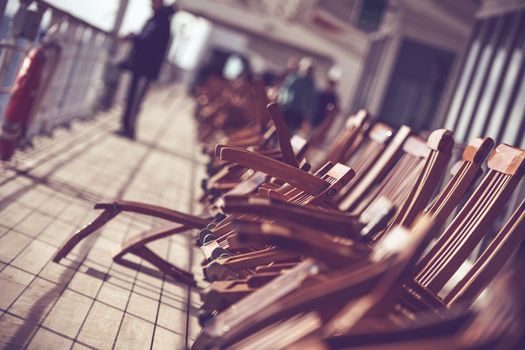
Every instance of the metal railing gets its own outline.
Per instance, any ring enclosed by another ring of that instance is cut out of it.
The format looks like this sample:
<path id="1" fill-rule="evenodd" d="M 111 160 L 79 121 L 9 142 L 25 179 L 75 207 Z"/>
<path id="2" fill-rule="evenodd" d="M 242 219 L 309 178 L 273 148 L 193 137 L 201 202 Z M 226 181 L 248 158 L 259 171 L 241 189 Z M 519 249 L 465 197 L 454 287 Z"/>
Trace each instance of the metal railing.
<path id="1" fill-rule="evenodd" d="M 30 124 L 25 135 L 27 140 L 38 134 L 49 134 L 56 126 L 66 125 L 76 119 L 92 116 L 100 109 L 109 107 L 108 101 L 123 101 L 126 95 L 125 91 L 129 77 L 115 69 L 115 61 L 126 56 L 130 48 L 128 44 L 120 42 L 112 34 L 89 23 L 42 0 L 0 0 L 0 125 L 4 116 L 5 108 L 9 100 L 17 75 L 27 53 L 33 47 L 51 43 L 59 48 L 59 54 L 50 58 L 44 69 L 44 75 L 49 77 L 38 101 L 38 105 L 33 111 Z M 174 80 L 176 67 L 166 60 L 158 83 L 166 83 Z M 117 75 L 118 84 L 110 86 L 108 93 L 107 76 Z"/>
<path id="2" fill-rule="evenodd" d="M 52 75 L 40 102 L 35 110 L 32 122 L 27 131 L 28 138 L 40 133 L 47 133 L 57 126 L 68 123 L 77 118 L 91 114 L 97 110 L 97 100 L 103 86 L 103 69 L 107 62 L 110 37 L 109 33 L 90 24 L 41 0 L 7 0 L 7 8 L 17 8 L 15 13 L 2 13 L 2 22 L 10 23 L 8 33 L 2 38 L 0 64 L 0 110 L 2 117 L 15 78 L 25 55 L 22 53 L 43 40 L 57 44 L 60 48 L 60 55 L 53 58 L 45 68 Z M 34 38 L 27 34 L 31 27 L 37 26 L 36 34 Z"/>

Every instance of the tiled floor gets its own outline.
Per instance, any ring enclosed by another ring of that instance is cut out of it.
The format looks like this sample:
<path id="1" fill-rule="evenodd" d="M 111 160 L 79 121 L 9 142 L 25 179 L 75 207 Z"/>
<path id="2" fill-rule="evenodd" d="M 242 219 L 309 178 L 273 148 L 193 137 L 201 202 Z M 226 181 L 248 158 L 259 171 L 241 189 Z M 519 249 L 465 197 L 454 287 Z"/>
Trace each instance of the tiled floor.
<path id="1" fill-rule="evenodd" d="M 131 256 L 126 258 L 139 265 L 138 270 L 112 263 L 112 252 L 126 237 L 159 224 L 159 220 L 133 215 L 121 215 L 104 227 L 100 233 L 84 241 L 60 265 L 50 261 L 57 249 L 72 233 L 98 215 L 92 208 L 94 202 L 121 198 L 154 203 L 189 212 L 201 210 L 195 200 L 203 167 L 191 117 L 191 100 L 174 87 L 152 92 L 145 104 L 140 119 L 138 141 L 131 142 L 111 134 L 118 124 L 118 110 L 111 111 L 94 119 L 74 124 L 71 129 L 58 131 L 53 139 L 36 140 L 37 148 L 18 155 L 15 161 L 1 169 L 0 180 L 0 348 L 57 349 L 110 349 L 174 349 L 190 344 L 199 330 L 195 317 L 198 301 L 197 292 L 166 277 L 155 275 L 147 264 Z M 200 257 L 195 254 L 187 234 L 149 245 L 153 249 L 181 267 L 192 267 L 197 273 Z"/>

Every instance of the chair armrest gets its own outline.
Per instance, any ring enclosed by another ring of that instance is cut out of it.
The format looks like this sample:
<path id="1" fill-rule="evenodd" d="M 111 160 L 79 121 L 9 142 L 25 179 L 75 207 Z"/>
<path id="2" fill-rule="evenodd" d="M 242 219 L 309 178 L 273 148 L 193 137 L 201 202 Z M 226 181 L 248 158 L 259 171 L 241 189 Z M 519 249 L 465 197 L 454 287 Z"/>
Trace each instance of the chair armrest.
<path id="1" fill-rule="evenodd" d="M 359 222 L 357 217 L 353 215 L 340 213 L 334 210 L 325 210 L 312 206 L 299 205 L 269 198 L 256 197 L 252 196 L 224 196 L 223 209 L 227 213 L 250 214 L 255 215 L 261 218 L 271 219 L 280 222 L 299 223 L 305 226 L 317 229 L 347 238 L 360 239 L 360 232 L 363 228 L 363 224 Z"/>
<path id="2" fill-rule="evenodd" d="M 329 184 L 318 177 L 301 170 L 297 168 L 279 161 L 259 154 L 242 149 L 221 145 L 217 145 L 216 152 L 218 151 L 222 160 L 233 162 L 254 170 L 262 172 L 286 182 L 312 195 L 317 195 L 327 188 Z"/>
<path id="3" fill-rule="evenodd" d="M 337 237 L 331 236 L 324 232 L 311 229 L 303 226 L 299 227 L 295 227 L 277 224 L 246 222 L 239 223 L 239 230 L 234 236 L 237 241 L 244 244 L 259 244 L 276 245 L 281 249 L 290 251 L 314 258 L 333 268 L 340 268 L 367 258 L 370 252 L 370 248 L 364 244 L 349 242 L 345 244 L 336 241 Z"/>
<path id="4" fill-rule="evenodd" d="M 113 209 L 120 212 L 131 212 L 161 218 L 170 221 L 182 224 L 190 228 L 195 228 L 199 229 L 204 227 L 214 218 L 193 215 L 170 209 L 165 207 L 144 203 L 122 200 L 118 200 L 110 203 L 98 203 L 95 205 L 95 209 Z"/>

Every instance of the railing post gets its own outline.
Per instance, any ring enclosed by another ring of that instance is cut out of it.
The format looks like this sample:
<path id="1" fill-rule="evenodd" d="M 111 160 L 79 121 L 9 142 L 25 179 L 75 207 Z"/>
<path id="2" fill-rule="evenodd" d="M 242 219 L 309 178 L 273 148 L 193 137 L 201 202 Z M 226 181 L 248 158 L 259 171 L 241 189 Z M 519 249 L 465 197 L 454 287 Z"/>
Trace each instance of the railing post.
<path id="1" fill-rule="evenodd" d="M 110 108 L 114 101 L 119 84 L 120 72 L 113 61 L 114 57 L 118 51 L 118 42 L 119 34 L 129 2 L 129 0 L 120 0 L 119 6 L 111 34 L 107 60 L 104 69 L 103 80 L 104 78 L 104 86 L 99 102 L 101 108 L 106 109 Z"/>
<path id="2" fill-rule="evenodd" d="M 2 25 L 4 19 L 5 13 L 6 8 L 8 0 L 0 0 L 0 25 Z"/>

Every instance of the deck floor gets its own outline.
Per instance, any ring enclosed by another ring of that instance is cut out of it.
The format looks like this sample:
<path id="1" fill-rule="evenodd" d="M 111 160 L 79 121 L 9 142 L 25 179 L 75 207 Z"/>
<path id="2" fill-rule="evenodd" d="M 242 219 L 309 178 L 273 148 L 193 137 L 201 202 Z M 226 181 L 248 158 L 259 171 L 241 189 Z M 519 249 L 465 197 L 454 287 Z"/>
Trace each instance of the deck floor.
<path id="1" fill-rule="evenodd" d="M 199 329 L 195 316 L 199 301 L 198 292 L 154 272 L 149 265 L 132 256 L 126 258 L 137 266 L 132 268 L 113 263 L 111 255 L 124 239 L 143 230 L 159 225 L 162 221 L 136 215 L 120 215 L 93 237 L 84 241 L 60 265 L 50 261 L 58 248 L 72 233 L 97 216 L 93 203 L 118 198 L 148 202 L 190 212 L 201 210 L 195 198 L 203 171 L 203 158 L 199 151 L 191 114 L 192 102 L 176 86 L 151 92 L 141 113 L 137 141 L 132 142 L 111 133 L 117 128 L 120 112 L 118 108 L 86 121 L 77 122 L 68 130 L 58 130 L 53 138 L 43 138 L 35 141 L 38 147 L 19 154 L 14 161 L 1 169 L 0 180 L 0 348 L 11 349 L 149 349 L 178 349 L 191 344 Z M 191 268 L 199 274 L 200 253 L 192 246 L 188 233 L 149 245 L 153 249 L 180 267 Z"/>

